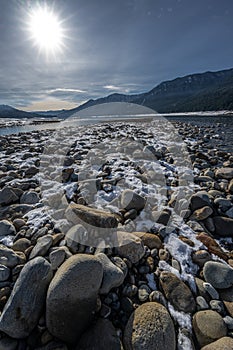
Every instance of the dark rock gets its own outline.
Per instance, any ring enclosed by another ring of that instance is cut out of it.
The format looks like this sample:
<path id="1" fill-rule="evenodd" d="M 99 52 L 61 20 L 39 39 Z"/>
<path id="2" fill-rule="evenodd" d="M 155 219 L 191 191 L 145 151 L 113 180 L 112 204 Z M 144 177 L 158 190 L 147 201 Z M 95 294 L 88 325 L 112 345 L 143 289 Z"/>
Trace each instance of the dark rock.
<path id="1" fill-rule="evenodd" d="M 220 216 L 216 216 L 212 218 L 215 226 L 215 234 L 222 237 L 233 237 L 233 219 L 225 217 Z"/>
<path id="2" fill-rule="evenodd" d="M 219 289 L 223 289 L 231 287 L 233 284 L 233 269 L 229 265 L 218 262 L 212 261 L 210 261 L 205 263 L 203 270 L 204 277 L 207 282 L 211 284 L 215 288 Z"/>
<path id="3" fill-rule="evenodd" d="M 76 350 L 105 350 L 109 349 L 114 350 L 122 350 L 120 339 L 117 335 L 116 331 L 111 322 L 107 319 L 98 319 L 95 325 L 93 326 L 84 333 L 81 338 L 77 345 Z"/>
<path id="4" fill-rule="evenodd" d="M 52 278 L 52 272 L 50 264 L 42 257 L 38 257 L 27 263 L 22 270 L 14 286 L 13 290 L 0 318 L 0 330 L 5 333 L 14 338 L 20 339 L 28 336 L 35 326 L 36 326 L 44 306 L 47 288 L 49 283 Z"/>
<path id="5" fill-rule="evenodd" d="M 74 343 L 87 328 L 90 324 L 93 318 L 94 313 L 96 309 L 98 292 L 102 283 L 103 271 L 102 265 L 98 259 L 90 255 L 78 254 L 71 257 L 62 264 L 57 271 L 49 287 L 46 304 L 46 321 L 48 329 L 52 335 L 69 343 Z"/>

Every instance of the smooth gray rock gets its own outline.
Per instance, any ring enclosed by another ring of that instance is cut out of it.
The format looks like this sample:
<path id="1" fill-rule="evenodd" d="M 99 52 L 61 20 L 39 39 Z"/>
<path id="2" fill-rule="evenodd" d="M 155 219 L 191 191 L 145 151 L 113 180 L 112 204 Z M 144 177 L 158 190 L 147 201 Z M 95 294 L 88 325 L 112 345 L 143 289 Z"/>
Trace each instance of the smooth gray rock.
<path id="1" fill-rule="evenodd" d="M 145 205 L 146 201 L 145 198 L 144 198 L 133 191 L 128 189 L 122 192 L 120 198 L 121 207 L 127 210 L 127 211 L 133 209 L 134 209 L 138 211 L 143 209 Z"/>
<path id="2" fill-rule="evenodd" d="M 48 251 L 52 245 L 53 243 L 53 239 L 52 235 L 46 235 L 46 236 L 38 238 L 37 242 L 35 246 L 32 250 L 30 254 L 29 260 L 30 259 L 32 259 L 37 256 L 45 256 Z"/>
<path id="3" fill-rule="evenodd" d="M 12 292 L 5 306 L 0 319 L 0 330 L 10 336 L 10 337 L 20 339 L 28 336 L 33 329 L 37 324 L 45 303 L 46 293 L 49 284 L 52 278 L 52 273 L 51 266 L 43 257 L 37 257 L 26 264 L 23 268 L 15 284 Z"/>
<path id="4" fill-rule="evenodd" d="M 66 257 L 66 249 L 65 251 L 64 247 L 60 247 L 50 253 L 49 257 L 49 261 L 50 259 L 52 269 L 55 270 L 63 263 Z"/>
<path id="5" fill-rule="evenodd" d="M 75 350 L 122 350 L 120 339 L 117 335 L 116 331 L 111 322 L 107 319 L 98 319 L 95 325 L 93 326 L 84 333 L 81 338 Z"/>
<path id="6" fill-rule="evenodd" d="M 6 281 L 9 278 L 10 274 L 10 269 L 7 267 L 3 265 L 0 265 L 0 282 Z"/>
<path id="7" fill-rule="evenodd" d="M 102 282 L 103 274 L 103 268 L 101 262 L 95 257 L 91 255 L 77 254 L 66 260 L 58 269 L 48 289 L 46 305 L 46 322 L 49 332 L 57 338 L 69 343 L 74 343 L 87 328 L 90 324 L 93 318 L 94 313 L 96 309 L 98 293 Z"/>
<path id="8" fill-rule="evenodd" d="M 15 194 L 14 190 L 10 187 L 5 187 L 1 190 L 0 191 L 0 205 L 8 205 L 14 203 L 18 200 L 18 196 Z"/>
<path id="9" fill-rule="evenodd" d="M 221 289 L 229 288 L 229 287 L 233 286 L 233 270 L 229 265 L 218 262 L 213 261 L 209 261 L 205 263 L 203 270 L 204 277 L 207 282 L 211 284 L 214 288 Z"/>
<path id="10" fill-rule="evenodd" d="M 15 252 L 11 249 L 3 245 L 0 245 L 0 264 L 12 268 L 25 262 L 22 258 L 21 256 L 20 256 Z"/>
<path id="11" fill-rule="evenodd" d="M 24 192 L 20 198 L 20 203 L 23 204 L 35 204 L 39 202 L 40 200 L 40 198 L 37 192 L 31 191 L 27 191 L 29 192 Z"/>
<path id="12" fill-rule="evenodd" d="M 103 267 L 103 278 L 100 290 L 100 294 L 107 294 L 112 288 L 119 287 L 123 282 L 125 277 L 124 276 L 124 272 L 123 274 L 122 270 L 112 263 L 110 259 L 104 254 L 102 253 L 98 253 L 100 254 L 95 255 L 99 260 L 101 263 Z"/>
<path id="13" fill-rule="evenodd" d="M 16 232 L 15 228 L 13 224 L 7 220 L 1 220 L 0 223 L 0 237 L 3 237 L 9 235 L 15 235 L 16 233 Z"/>
<path id="14" fill-rule="evenodd" d="M 148 302 L 150 303 L 145 303 L 138 307 L 131 315 L 125 328 L 124 336 L 123 341 L 125 350 L 146 350 L 150 349 L 163 350 L 176 350 L 176 339 L 174 325 L 172 320 L 166 308 L 162 305 L 158 303 L 154 302 Z"/>

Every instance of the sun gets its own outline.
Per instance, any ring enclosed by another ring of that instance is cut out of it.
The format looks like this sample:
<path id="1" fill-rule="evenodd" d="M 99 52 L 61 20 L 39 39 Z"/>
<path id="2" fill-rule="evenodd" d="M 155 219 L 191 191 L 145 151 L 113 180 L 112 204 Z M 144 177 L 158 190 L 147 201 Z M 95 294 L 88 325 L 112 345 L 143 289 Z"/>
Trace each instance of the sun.
<path id="1" fill-rule="evenodd" d="M 54 12 L 54 11 L 46 6 L 43 7 L 39 6 L 32 10 L 29 14 L 28 29 L 30 33 L 30 39 L 33 41 L 34 45 L 38 47 L 40 51 L 44 51 L 47 55 L 51 53 L 54 54 L 63 49 L 64 43 L 64 30 L 62 26 L 62 22 Z"/>

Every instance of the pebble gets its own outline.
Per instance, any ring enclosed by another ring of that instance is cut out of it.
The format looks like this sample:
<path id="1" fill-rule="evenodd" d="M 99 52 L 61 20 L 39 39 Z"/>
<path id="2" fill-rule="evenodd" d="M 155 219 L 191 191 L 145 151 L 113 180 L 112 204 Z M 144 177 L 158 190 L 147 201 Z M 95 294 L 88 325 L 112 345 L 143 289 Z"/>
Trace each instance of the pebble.
<path id="1" fill-rule="evenodd" d="M 209 283 L 208 282 L 204 282 L 203 285 L 203 287 L 208 294 L 209 294 L 212 299 L 219 299 L 219 294 L 215 288 Z"/>

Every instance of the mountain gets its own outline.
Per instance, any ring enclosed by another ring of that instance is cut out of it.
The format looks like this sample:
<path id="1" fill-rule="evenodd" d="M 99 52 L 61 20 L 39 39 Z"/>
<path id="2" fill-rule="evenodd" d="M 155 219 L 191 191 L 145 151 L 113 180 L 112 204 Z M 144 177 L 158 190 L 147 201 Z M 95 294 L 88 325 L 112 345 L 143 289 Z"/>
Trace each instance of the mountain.
<path id="1" fill-rule="evenodd" d="M 92 99 L 81 105 L 76 108 L 62 112 L 58 116 L 66 118 L 77 112 L 89 107 L 103 103 L 116 102 L 130 102 L 149 107 L 160 113 L 208 111 L 229 110 L 233 110 L 233 69 L 229 69 L 215 72 L 208 72 L 189 75 L 172 80 L 163 82 L 148 92 L 135 95 L 128 95 L 115 93 L 105 97 L 94 100 Z"/>
<path id="2" fill-rule="evenodd" d="M 42 117 L 42 116 L 36 113 L 19 110 L 7 105 L 0 105 L 0 118 L 17 118 L 15 119 L 22 118 L 38 118 Z"/>

